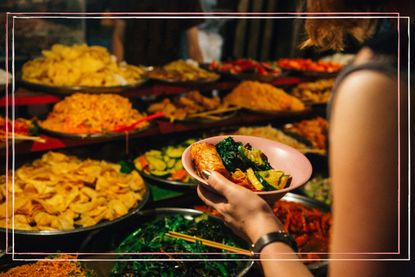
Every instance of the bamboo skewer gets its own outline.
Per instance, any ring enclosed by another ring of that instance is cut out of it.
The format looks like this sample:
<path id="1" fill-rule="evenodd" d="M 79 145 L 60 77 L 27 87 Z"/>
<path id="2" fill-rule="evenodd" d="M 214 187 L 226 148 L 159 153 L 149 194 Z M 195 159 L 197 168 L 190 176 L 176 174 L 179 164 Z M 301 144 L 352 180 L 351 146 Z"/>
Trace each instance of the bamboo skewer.
<path id="1" fill-rule="evenodd" d="M 46 140 L 42 138 L 37 136 L 33 136 L 21 135 L 15 134 L 14 136 L 15 140 L 27 140 L 43 143 L 47 142 L 46 141 Z M 6 136 L 1 136 L 1 139 L 6 139 Z M 12 137 L 10 134 L 8 137 L 11 141 Z"/>
<path id="2" fill-rule="evenodd" d="M 172 231 L 170 231 L 165 235 L 174 238 L 180 239 L 191 242 L 195 243 L 197 241 L 201 242 L 203 245 L 208 246 L 219 249 L 228 251 L 234 253 L 246 255 L 251 257 L 254 255 L 251 251 L 244 249 L 220 243 L 205 239 L 176 232 Z"/>
<path id="3" fill-rule="evenodd" d="M 311 153 L 325 155 L 326 153 L 326 151 L 322 149 L 312 149 L 306 148 L 308 149 L 303 149 L 301 150 L 305 153 Z"/>
<path id="4" fill-rule="evenodd" d="M 205 116 L 200 116 L 200 118 L 204 118 L 212 120 L 220 120 L 221 118 L 222 117 L 211 115 L 203 115 Z"/>
<path id="5" fill-rule="evenodd" d="M 218 114 L 219 113 L 223 113 L 231 111 L 235 111 L 241 109 L 241 107 L 230 107 L 232 108 L 227 108 L 219 109 L 211 111 L 198 113 L 189 115 L 188 117 L 190 118 L 193 117 L 200 117 L 208 115 Z"/>

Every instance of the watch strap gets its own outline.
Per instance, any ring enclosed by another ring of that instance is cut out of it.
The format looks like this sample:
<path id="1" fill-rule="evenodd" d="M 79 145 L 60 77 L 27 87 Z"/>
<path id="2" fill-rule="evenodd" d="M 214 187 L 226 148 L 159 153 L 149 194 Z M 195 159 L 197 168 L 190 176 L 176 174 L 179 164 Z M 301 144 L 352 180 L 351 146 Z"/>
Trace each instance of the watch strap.
<path id="1" fill-rule="evenodd" d="M 255 254 L 259 254 L 264 247 L 271 243 L 276 242 L 282 242 L 288 244 L 296 253 L 298 252 L 298 248 L 296 242 L 292 236 L 285 232 L 281 231 L 276 231 L 278 232 L 274 232 L 268 233 L 262 236 L 257 240 L 253 246 L 253 253 Z"/>

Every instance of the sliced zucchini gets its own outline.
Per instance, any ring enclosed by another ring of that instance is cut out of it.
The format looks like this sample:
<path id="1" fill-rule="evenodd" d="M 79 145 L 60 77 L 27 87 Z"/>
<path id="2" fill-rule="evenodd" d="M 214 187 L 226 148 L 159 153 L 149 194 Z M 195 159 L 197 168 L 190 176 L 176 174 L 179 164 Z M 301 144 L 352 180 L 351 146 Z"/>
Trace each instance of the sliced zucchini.
<path id="1" fill-rule="evenodd" d="M 285 175 L 281 177 L 279 187 L 281 189 L 288 187 L 291 184 L 292 178 L 290 175 Z"/>
<path id="2" fill-rule="evenodd" d="M 180 159 L 178 160 L 177 161 L 174 167 L 174 170 L 180 170 L 184 168 L 182 163 Z"/>
<path id="3" fill-rule="evenodd" d="M 174 167 L 176 163 L 176 160 L 175 159 L 171 159 L 167 161 L 167 168 L 169 168 L 170 169 Z"/>
<path id="4" fill-rule="evenodd" d="M 161 170 L 153 170 L 155 171 L 151 171 L 150 173 L 155 176 L 160 177 L 165 177 L 169 175 L 170 175 L 170 171 L 169 170 L 165 171 Z"/>
<path id="5" fill-rule="evenodd" d="M 161 158 L 162 156 L 162 152 L 158 150 L 150 150 L 146 152 L 145 155 L 147 157 L 154 157 Z"/>
<path id="6" fill-rule="evenodd" d="M 186 140 L 183 144 L 183 145 L 188 146 L 196 142 L 196 139 L 190 139 Z"/>
<path id="7" fill-rule="evenodd" d="M 185 149 L 182 147 L 175 147 L 177 148 L 172 147 L 168 147 L 166 151 L 166 155 L 172 158 L 181 158 L 182 154 L 183 153 Z"/>
<path id="8" fill-rule="evenodd" d="M 258 179 L 261 184 L 264 188 L 263 190 L 268 191 L 276 190 L 278 188 L 276 188 L 267 182 L 259 173 L 259 171 L 255 171 L 254 173 L 256 178 Z"/>
<path id="9" fill-rule="evenodd" d="M 166 155 L 163 155 L 163 161 L 165 161 L 167 163 L 172 159 Z"/>
<path id="10" fill-rule="evenodd" d="M 244 162 L 248 164 L 252 167 L 257 170 L 266 170 L 271 169 L 271 168 L 270 164 L 269 164 L 266 156 L 260 150 L 255 148 L 249 149 L 248 149 L 246 145 L 239 145 L 238 147 L 238 151 L 240 155 Z"/>
<path id="11" fill-rule="evenodd" d="M 252 168 L 250 168 L 246 170 L 247 176 L 248 179 L 254 187 L 258 190 L 264 190 L 264 186 L 261 183 L 257 178 Z"/>
<path id="12" fill-rule="evenodd" d="M 280 180 L 283 175 L 284 177 L 284 172 L 277 170 L 269 170 L 265 171 L 258 171 L 258 174 L 270 185 L 275 189 L 279 189 L 280 187 Z"/>
<path id="13" fill-rule="evenodd" d="M 286 175 L 283 171 L 277 170 L 268 170 L 266 171 L 258 171 L 255 173 L 259 176 L 257 176 L 261 183 L 265 186 L 265 183 L 273 187 L 273 189 L 282 189 L 290 185 L 292 178 L 290 175 Z"/>
<path id="14" fill-rule="evenodd" d="M 165 162 L 162 160 L 161 159 L 150 156 L 148 157 L 146 157 L 149 164 L 150 170 L 164 171 L 165 170 L 167 166 Z"/>

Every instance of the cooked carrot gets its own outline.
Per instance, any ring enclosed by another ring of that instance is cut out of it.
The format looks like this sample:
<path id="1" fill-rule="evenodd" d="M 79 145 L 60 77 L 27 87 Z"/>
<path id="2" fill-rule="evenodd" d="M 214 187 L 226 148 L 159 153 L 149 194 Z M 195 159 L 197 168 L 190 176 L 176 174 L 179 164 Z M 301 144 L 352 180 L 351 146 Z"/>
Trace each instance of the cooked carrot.
<path id="1" fill-rule="evenodd" d="M 139 161 L 143 169 L 147 167 L 149 165 L 147 160 L 146 159 L 144 155 L 143 155 L 139 157 Z"/>
<path id="2" fill-rule="evenodd" d="M 182 181 L 186 178 L 187 174 L 186 170 L 185 169 L 181 169 L 181 170 L 174 171 L 171 175 L 171 179 L 177 181 Z"/>

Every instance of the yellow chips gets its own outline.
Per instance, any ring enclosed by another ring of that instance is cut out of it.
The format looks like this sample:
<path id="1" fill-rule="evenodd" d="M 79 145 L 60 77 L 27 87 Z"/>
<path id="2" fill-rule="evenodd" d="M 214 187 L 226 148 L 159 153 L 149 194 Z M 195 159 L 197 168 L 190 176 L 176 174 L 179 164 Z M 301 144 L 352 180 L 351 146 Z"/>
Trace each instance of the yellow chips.
<path id="1" fill-rule="evenodd" d="M 77 45 L 67 46 L 60 44 L 54 44 L 51 49 L 42 51 L 42 57 L 36 58 L 25 63 L 22 70 L 22 77 L 25 81 L 53 86 L 80 86 L 101 87 L 127 85 L 136 83 L 143 79 L 143 75 L 146 71 L 144 67 L 133 66 L 123 63 L 117 64 L 115 59 L 105 48 L 98 46 Z"/>
<path id="2" fill-rule="evenodd" d="M 33 230 L 69 230 L 74 228 L 91 226 L 105 220 L 110 221 L 127 214 L 130 209 L 136 207 L 141 200 L 146 191 L 143 180 L 138 173 L 134 171 L 128 174 L 120 173 L 120 166 L 103 161 L 89 160 L 82 161 L 77 158 L 59 153 L 50 152 L 43 155 L 41 159 L 25 165 L 15 171 L 15 203 L 14 220 L 16 229 Z M 5 201 L 6 191 L 6 176 L 0 176 L 0 227 L 6 227 L 6 205 Z M 10 175 L 8 198 L 9 227 L 12 228 L 12 184 Z"/>

